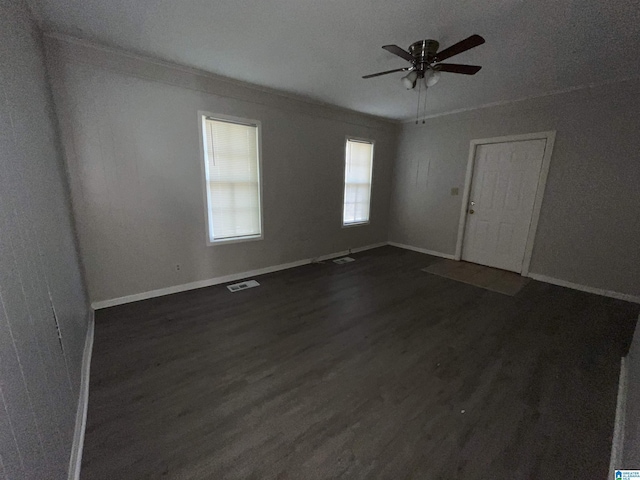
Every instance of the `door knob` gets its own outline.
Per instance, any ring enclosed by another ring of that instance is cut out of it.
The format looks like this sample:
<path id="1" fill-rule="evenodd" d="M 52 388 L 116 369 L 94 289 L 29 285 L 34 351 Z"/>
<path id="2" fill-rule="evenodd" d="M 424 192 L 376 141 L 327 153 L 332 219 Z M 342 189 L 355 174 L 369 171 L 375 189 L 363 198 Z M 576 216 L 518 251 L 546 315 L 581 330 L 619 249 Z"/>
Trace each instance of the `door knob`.
<path id="1" fill-rule="evenodd" d="M 474 214 L 474 210 L 472 209 L 470 209 L 469 212 L 469 214 Z"/>

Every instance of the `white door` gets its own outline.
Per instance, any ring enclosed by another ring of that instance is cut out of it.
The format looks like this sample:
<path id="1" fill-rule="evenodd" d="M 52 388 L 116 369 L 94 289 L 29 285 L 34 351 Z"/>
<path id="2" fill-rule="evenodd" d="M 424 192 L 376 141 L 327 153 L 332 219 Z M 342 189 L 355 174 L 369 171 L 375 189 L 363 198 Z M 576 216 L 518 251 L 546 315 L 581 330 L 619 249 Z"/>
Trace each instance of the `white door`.
<path id="1" fill-rule="evenodd" d="M 521 272 L 546 143 L 545 139 L 477 145 L 475 153 L 474 165 L 462 254 L 462 260 L 516 272 Z"/>

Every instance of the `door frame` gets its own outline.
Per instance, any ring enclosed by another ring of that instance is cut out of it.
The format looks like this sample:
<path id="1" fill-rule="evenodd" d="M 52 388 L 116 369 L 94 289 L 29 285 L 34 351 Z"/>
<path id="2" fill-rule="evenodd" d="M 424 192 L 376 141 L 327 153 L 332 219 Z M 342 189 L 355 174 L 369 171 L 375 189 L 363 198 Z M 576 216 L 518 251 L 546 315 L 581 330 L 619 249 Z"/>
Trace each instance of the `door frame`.
<path id="1" fill-rule="evenodd" d="M 456 246 L 455 260 L 461 260 L 467 215 L 468 205 L 474 169 L 476 150 L 479 145 L 544 139 L 546 141 L 543 159 L 538 181 L 534 204 L 527 239 L 521 272 L 521 276 L 528 276 L 529 270 L 540 213 L 555 139 L 556 131 L 546 131 L 541 132 L 471 140 L 461 207 Z"/>

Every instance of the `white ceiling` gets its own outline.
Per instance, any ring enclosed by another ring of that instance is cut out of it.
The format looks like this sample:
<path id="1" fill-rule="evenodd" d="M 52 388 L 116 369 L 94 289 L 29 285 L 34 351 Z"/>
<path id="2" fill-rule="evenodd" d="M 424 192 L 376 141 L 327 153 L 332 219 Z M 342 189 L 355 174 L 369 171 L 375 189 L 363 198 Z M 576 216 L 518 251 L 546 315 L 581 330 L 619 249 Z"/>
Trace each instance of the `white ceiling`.
<path id="1" fill-rule="evenodd" d="M 248 82 L 285 91 L 362 112 L 394 119 L 408 119 L 416 115 L 417 92 L 404 90 L 400 84 L 401 72 L 363 81 L 362 75 L 405 66 L 403 60 L 381 49 L 384 44 L 397 44 L 406 49 L 414 41 L 430 38 L 440 41 L 442 49 L 474 33 L 482 35 L 487 43 L 446 61 L 482 65 L 483 69 L 474 77 L 443 72 L 440 82 L 429 90 L 426 112 L 430 115 L 549 93 L 574 87 L 640 75 L 640 8 L 636 0 L 407 0 L 401 2 L 381 0 L 34 0 L 36 10 L 48 29 L 150 55 Z"/>

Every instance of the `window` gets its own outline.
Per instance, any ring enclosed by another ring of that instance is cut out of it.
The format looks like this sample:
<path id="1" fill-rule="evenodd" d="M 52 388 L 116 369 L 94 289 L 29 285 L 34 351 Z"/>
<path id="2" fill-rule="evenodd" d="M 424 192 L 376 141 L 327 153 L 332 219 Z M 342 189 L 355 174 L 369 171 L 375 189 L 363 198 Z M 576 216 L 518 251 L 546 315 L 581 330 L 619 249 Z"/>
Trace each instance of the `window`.
<path id="1" fill-rule="evenodd" d="M 368 223 L 370 215 L 370 204 L 373 156 L 373 142 L 365 140 L 361 140 L 348 138 L 346 144 L 345 179 L 343 221 L 344 226 Z"/>
<path id="2" fill-rule="evenodd" d="M 260 123 L 255 121 L 225 117 L 213 117 L 201 114 L 204 165 L 205 191 L 207 210 L 206 215 L 209 243 L 215 243 L 258 239 L 262 238 L 260 167 L 259 155 L 260 147 Z"/>

